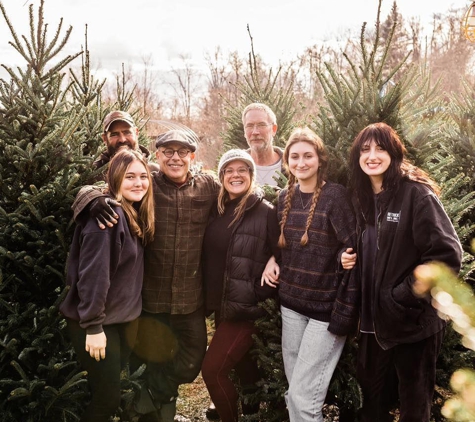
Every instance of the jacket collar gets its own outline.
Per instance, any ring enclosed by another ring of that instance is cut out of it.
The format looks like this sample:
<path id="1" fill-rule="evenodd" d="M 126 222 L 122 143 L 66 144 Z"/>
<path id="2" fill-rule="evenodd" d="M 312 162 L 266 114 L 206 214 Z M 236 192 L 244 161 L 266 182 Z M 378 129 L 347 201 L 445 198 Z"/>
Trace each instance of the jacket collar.
<path id="1" fill-rule="evenodd" d="M 163 184 L 165 184 L 176 187 L 178 189 L 182 187 L 183 186 L 187 186 L 189 185 L 194 186 L 195 182 L 195 176 L 192 172 L 188 172 L 186 181 L 181 185 L 179 186 L 165 175 L 165 173 L 161 171 L 158 172 L 159 176 L 159 180 L 161 180 Z"/>
<path id="2" fill-rule="evenodd" d="M 356 211 L 356 217 L 359 224 L 365 223 L 374 224 L 374 202 L 372 201 L 366 204 L 362 204 L 356 194 L 352 194 L 352 200 L 353 206 Z M 399 190 L 400 183 L 399 185 L 391 189 L 385 190 L 378 194 L 378 202 L 379 212 L 381 215 L 386 212 L 391 201 L 396 195 Z"/>

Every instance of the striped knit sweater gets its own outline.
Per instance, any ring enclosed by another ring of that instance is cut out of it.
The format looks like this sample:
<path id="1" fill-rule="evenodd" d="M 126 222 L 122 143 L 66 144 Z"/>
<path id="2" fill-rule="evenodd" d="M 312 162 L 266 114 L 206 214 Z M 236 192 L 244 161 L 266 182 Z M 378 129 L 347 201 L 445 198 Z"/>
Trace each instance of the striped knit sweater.
<path id="1" fill-rule="evenodd" d="M 309 240 L 306 246 L 299 245 L 305 229 L 310 204 L 304 208 L 299 193 L 299 189 L 297 185 L 284 230 L 287 245 L 282 251 L 279 292 L 281 305 L 301 314 L 320 321 L 329 322 L 329 331 L 337 335 L 347 335 L 356 327 L 358 316 L 358 309 L 360 297 L 360 287 L 356 269 L 346 271 L 342 269 L 339 259 L 343 250 L 350 247 L 356 249 L 356 224 L 352 208 L 345 187 L 328 181 L 322 188 L 308 233 Z M 280 192 L 278 207 L 278 217 L 281 222 L 287 189 Z"/>

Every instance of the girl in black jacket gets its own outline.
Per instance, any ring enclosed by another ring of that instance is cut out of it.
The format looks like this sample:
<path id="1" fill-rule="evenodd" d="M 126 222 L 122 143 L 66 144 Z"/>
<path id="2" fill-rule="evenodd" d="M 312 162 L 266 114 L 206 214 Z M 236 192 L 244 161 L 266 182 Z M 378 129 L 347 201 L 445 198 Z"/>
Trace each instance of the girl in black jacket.
<path id="1" fill-rule="evenodd" d="M 417 266 L 432 261 L 439 261 L 448 265 L 457 273 L 460 268 L 462 253 L 461 246 L 452 224 L 438 199 L 439 187 L 425 172 L 411 164 L 405 158 L 406 150 L 394 129 L 384 123 L 376 123 L 368 126 L 360 132 L 353 143 L 350 154 L 350 177 L 354 204 L 357 220 L 359 265 L 362 282 L 362 299 L 357 373 L 357 377 L 363 391 L 364 401 L 360 421 L 393 421 L 389 413 L 392 404 L 389 398 L 393 380 L 397 379 L 400 405 L 400 422 L 429 422 L 432 398 L 435 382 L 436 361 L 440 350 L 445 324 L 431 305 L 430 298 L 416 297 L 412 288 L 415 281 L 414 270 Z M 342 255 L 343 268 L 352 268 L 356 260 L 356 254 L 350 249 Z"/>

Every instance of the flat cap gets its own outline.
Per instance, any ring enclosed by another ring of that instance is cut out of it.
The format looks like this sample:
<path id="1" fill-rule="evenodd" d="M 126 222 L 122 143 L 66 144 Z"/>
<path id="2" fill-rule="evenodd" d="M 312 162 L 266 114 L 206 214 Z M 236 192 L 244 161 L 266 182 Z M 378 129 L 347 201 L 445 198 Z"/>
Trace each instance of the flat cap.
<path id="1" fill-rule="evenodd" d="M 161 146 L 174 142 L 178 143 L 188 148 L 193 152 L 197 150 L 197 143 L 195 139 L 194 139 L 185 132 L 180 130 L 170 130 L 158 136 L 155 145 L 157 149 Z"/>

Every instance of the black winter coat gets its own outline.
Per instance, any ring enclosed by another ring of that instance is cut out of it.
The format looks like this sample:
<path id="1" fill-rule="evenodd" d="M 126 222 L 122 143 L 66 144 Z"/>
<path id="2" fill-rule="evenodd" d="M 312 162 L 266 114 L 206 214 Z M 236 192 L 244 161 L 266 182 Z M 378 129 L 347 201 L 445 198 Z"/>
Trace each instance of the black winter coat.
<path id="1" fill-rule="evenodd" d="M 268 260 L 277 250 L 278 230 L 275 230 L 275 239 L 269 239 L 268 225 L 269 221 L 277 223 L 276 210 L 268 201 L 253 193 L 248 199 L 246 209 L 240 220 L 233 224 L 231 237 L 227 251 L 225 271 L 223 279 L 223 293 L 221 303 L 220 320 L 254 320 L 264 315 L 265 311 L 257 303 L 277 295 L 277 290 L 266 285 L 261 286 L 261 276 Z"/>
<path id="2" fill-rule="evenodd" d="M 440 318 L 430 302 L 430 298 L 422 298 L 415 296 L 412 289 L 414 282 L 413 270 L 419 265 L 435 261 L 444 263 L 457 272 L 461 269 L 462 250 L 458 237 L 451 222 L 438 198 L 426 185 L 407 180 L 402 181 L 396 192 L 392 191 L 382 192 L 379 199 L 377 248 L 374 271 L 375 295 L 372 308 L 376 338 L 383 349 L 388 349 L 398 344 L 418 342 L 442 330 L 446 323 Z M 358 243 L 360 248 L 366 217 L 355 200 L 356 215 L 358 224 Z"/>

